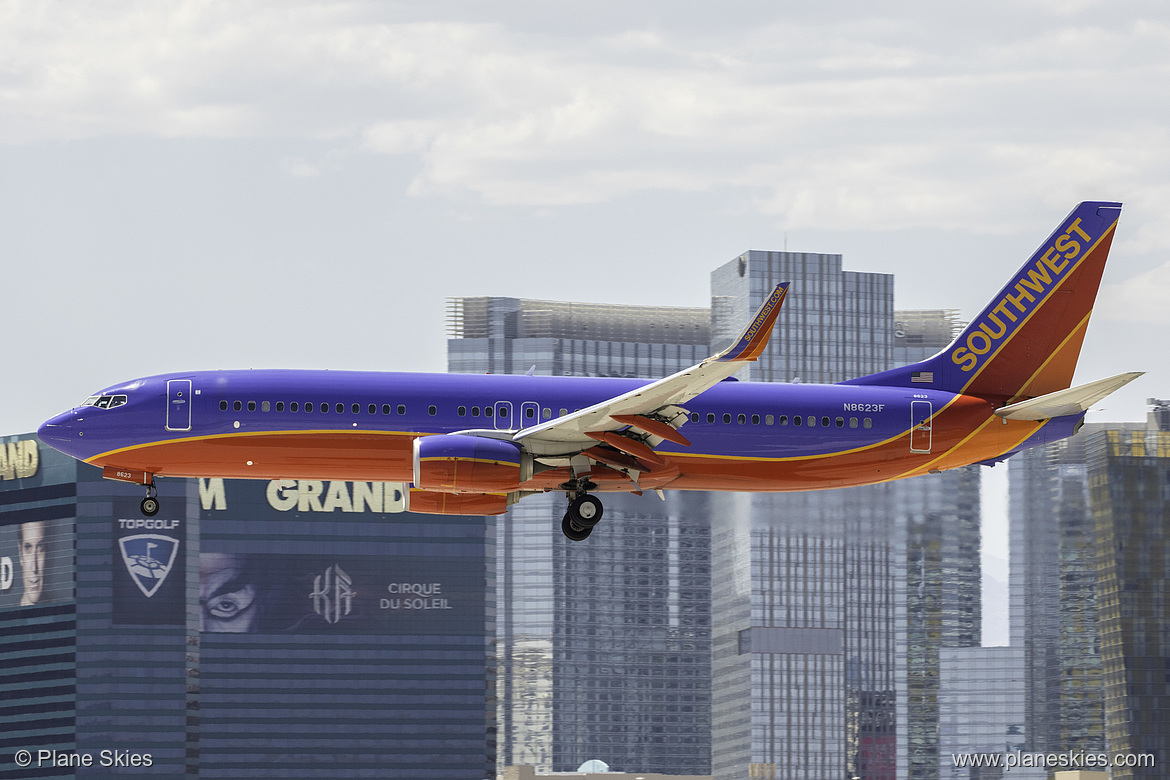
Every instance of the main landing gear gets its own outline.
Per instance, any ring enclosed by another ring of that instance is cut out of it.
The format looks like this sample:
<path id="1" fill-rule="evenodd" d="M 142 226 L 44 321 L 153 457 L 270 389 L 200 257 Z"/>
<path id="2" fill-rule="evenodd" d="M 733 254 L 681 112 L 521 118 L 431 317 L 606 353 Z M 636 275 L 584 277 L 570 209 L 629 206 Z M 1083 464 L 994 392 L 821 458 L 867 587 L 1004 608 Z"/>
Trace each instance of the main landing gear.
<path id="1" fill-rule="evenodd" d="M 157 492 L 153 480 L 146 485 L 149 494 L 140 502 L 140 509 L 143 515 L 147 517 L 154 517 L 159 511 L 160 507 L 160 503 L 157 497 Z"/>
<path id="2" fill-rule="evenodd" d="M 561 528 L 564 535 L 572 541 L 582 541 L 589 537 L 595 525 L 603 518 L 603 507 L 601 501 L 594 496 L 582 491 L 577 493 L 570 501 L 567 511 L 563 518 Z"/>

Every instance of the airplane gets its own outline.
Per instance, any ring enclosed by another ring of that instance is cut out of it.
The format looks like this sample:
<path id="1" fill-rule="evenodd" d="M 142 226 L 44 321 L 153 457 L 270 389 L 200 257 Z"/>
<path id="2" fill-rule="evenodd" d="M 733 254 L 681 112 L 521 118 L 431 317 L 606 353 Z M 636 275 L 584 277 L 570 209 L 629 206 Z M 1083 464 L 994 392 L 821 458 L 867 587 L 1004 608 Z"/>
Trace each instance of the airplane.
<path id="1" fill-rule="evenodd" d="M 104 477 L 146 487 L 140 510 L 149 517 L 158 512 L 157 477 L 200 477 L 379 481 L 404 484 L 409 512 L 496 515 L 526 495 L 556 491 L 568 498 L 560 529 L 569 540 L 584 541 L 604 514 L 598 493 L 679 490 L 722 491 L 801 491 L 880 483 L 979 463 L 993 465 L 1017 452 L 1070 436 L 1079 429 L 1090 406 L 1140 375 L 1137 371 L 1069 388 L 1120 212 L 1120 202 L 1082 202 L 948 347 L 925 361 L 834 384 L 736 382 L 733 375 L 764 351 L 790 285 L 777 284 L 735 343 L 698 364 L 657 381 L 605 378 L 290 370 L 191 371 L 153 376 L 113 385 L 39 426 L 41 441 L 102 470 Z"/>

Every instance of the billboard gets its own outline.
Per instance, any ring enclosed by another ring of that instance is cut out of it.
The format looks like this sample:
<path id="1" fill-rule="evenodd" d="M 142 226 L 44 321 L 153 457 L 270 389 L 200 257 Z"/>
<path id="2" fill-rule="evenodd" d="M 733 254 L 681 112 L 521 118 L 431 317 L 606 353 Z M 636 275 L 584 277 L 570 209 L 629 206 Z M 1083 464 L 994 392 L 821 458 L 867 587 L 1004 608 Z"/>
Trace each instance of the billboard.
<path id="1" fill-rule="evenodd" d="M 452 570 L 451 559 L 424 556 L 251 554 L 203 551 L 200 555 L 200 610 L 202 631 L 216 633 L 338 633 L 436 635 L 458 635 L 470 633 L 484 622 L 483 573 Z"/>
<path id="2" fill-rule="evenodd" d="M 145 518 L 140 515 L 138 497 L 114 496 L 112 503 L 112 552 L 113 622 L 119 625 L 183 625 L 186 621 L 185 603 L 186 595 L 185 508 L 181 502 L 162 501 L 162 511 L 155 517 Z"/>
<path id="3" fill-rule="evenodd" d="M 23 522 L 8 522 L 0 527 L 0 609 L 43 605 L 71 599 L 73 595 L 73 522 L 72 518 L 29 519 Z M 4 514 L 6 520 L 17 520 L 37 513 L 16 511 Z"/>

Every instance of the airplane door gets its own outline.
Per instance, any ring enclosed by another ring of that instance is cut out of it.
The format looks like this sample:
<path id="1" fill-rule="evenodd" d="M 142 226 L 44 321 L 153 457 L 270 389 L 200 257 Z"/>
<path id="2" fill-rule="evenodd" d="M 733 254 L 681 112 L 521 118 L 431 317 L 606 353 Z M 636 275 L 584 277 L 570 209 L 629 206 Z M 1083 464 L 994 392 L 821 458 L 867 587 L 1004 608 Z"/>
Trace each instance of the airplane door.
<path id="1" fill-rule="evenodd" d="M 191 431 L 191 391 L 192 379 L 175 379 L 167 381 L 167 398 L 166 429 L 174 431 Z"/>
<path id="2" fill-rule="evenodd" d="M 495 402 L 494 427 L 498 430 L 509 430 L 517 427 L 514 423 L 512 417 L 512 406 L 511 402 Z"/>
<path id="3" fill-rule="evenodd" d="M 525 428 L 530 427 L 539 423 L 539 405 L 535 402 L 523 402 L 521 405 L 520 419 L 516 422 L 516 427 Z"/>
<path id="4" fill-rule="evenodd" d="M 911 427 L 910 450 L 917 453 L 930 453 L 932 441 L 932 404 L 928 401 L 912 401 L 911 408 Z"/>

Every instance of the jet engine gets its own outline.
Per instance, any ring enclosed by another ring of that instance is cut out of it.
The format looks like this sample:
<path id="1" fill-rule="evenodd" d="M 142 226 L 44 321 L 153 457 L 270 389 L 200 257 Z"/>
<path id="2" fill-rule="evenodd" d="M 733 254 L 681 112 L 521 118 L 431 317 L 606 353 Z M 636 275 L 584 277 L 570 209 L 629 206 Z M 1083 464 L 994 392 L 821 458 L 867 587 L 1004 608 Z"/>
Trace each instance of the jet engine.
<path id="1" fill-rule="evenodd" d="M 494 493 L 515 491 L 533 475 L 533 458 L 511 442 L 466 434 L 446 434 L 421 437 L 414 441 L 413 466 L 413 481 L 415 487 L 422 490 L 461 493 Z"/>
<path id="2" fill-rule="evenodd" d="M 408 511 L 426 514 L 451 515 L 496 515 L 503 514 L 509 506 L 519 498 L 517 493 L 497 493 L 493 494 L 479 493 L 460 493 L 420 490 L 411 488 L 409 492 L 407 507 Z"/>

